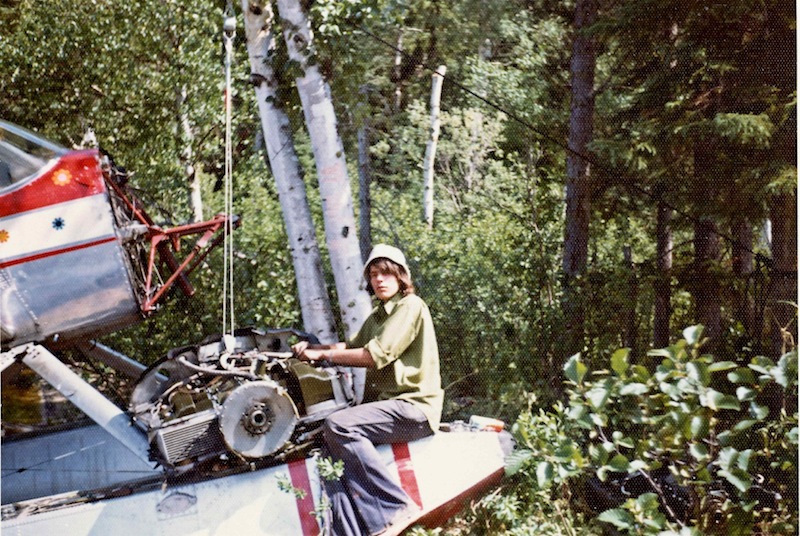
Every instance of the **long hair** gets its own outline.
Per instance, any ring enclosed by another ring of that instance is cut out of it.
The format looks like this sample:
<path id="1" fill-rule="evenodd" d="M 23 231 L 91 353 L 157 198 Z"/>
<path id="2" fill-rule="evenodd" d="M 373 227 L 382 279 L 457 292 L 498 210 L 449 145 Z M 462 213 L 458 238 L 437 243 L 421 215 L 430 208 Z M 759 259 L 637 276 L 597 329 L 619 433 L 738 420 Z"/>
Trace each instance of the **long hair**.
<path id="1" fill-rule="evenodd" d="M 402 295 L 415 294 L 415 289 L 410 276 L 406 270 L 400 265 L 386 258 L 380 257 L 371 262 L 365 269 L 364 274 L 367 284 L 366 288 L 370 295 L 374 295 L 374 290 L 371 285 L 369 274 L 370 268 L 374 266 L 382 273 L 387 273 L 397 277 L 399 284 L 399 291 Z"/>

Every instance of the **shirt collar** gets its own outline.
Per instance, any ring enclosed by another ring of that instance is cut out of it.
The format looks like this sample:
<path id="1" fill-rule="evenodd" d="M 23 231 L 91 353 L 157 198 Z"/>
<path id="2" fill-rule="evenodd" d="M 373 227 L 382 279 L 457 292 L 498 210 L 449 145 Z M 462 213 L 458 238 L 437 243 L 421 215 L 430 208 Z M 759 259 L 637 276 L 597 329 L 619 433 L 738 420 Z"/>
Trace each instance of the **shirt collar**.
<path id="1" fill-rule="evenodd" d="M 401 292 L 397 292 L 394 296 L 384 303 L 377 299 L 377 309 L 383 312 L 387 316 L 391 314 L 396 307 L 400 300 L 404 297 Z"/>

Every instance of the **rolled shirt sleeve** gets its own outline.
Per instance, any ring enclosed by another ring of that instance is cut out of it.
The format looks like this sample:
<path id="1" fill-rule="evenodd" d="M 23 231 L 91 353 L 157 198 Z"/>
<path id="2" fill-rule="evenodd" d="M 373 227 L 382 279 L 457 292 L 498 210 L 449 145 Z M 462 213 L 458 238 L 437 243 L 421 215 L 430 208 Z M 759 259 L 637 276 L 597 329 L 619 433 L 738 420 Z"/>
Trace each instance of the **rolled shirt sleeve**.
<path id="1" fill-rule="evenodd" d="M 365 344 L 365 348 L 369 351 L 375 363 L 376 369 L 381 369 L 399 358 L 409 347 L 420 332 L 421 316 L 420 306 L 424 303 L 420 300 L 413 301 L 391 302 L 385 307 L 390 310 L 374 337 Z"/>
<path id="2" fill-rule="evenodd" d="M 430 313 L 426 304 L 421 298 L 413 294 L 407 296 L 397 295 L 384 304 L 378 304 L 360 330 L 348 343 L 349 348 L 363 347 L 368 350 L 375 364 L 375 368 L 367 370 L 364 401 L 404 399 L 418 406 L 426 415 L 433 430 L 438 429 L 443 403 L 437 342 Z"/>

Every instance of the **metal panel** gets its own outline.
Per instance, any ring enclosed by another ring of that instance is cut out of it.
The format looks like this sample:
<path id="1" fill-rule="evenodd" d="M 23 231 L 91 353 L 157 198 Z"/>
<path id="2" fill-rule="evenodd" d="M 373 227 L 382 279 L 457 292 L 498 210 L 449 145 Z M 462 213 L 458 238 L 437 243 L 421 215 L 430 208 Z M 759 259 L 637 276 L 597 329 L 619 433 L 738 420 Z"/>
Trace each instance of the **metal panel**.
<path id="1" fill-rule="evenodd" d="M 5 439 L 0 450 L 2 471 L 2 503 L 5 504 L 77 490 L 94 489 L 161 474 L 161 470 L 153 469 L 153 464 L 142 461 L 98 425 L 92 424 L 72 429 L 35 435 L 29 434 L 15 438 Z"/>
<path id="2" fill-rule="evenodd" d="M 84 335 L 102 334 L 132 323 L 142 318 L 129 281 L 120 246 L 115 240 L 85 248 L 10 266 L 0 271 L 0 289 L 2 302 L 0 324 L 13 328 L 13 339 L 2 341 L 4 346 L 12 346 L 31 341 L 42 341 L 49 337 L 73 338 Z"/>

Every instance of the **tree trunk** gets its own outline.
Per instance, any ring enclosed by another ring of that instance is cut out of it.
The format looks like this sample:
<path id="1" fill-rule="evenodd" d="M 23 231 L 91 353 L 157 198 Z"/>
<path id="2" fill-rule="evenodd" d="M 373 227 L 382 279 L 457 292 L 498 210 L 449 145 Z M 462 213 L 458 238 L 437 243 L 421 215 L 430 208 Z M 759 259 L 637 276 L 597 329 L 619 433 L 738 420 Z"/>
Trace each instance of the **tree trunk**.
<path id="1" fill-rule="evenodd" d="M 397 114 L 400 110 L 402 105 L 403 89 L 403 77 L 401 73 L 401 68 L 403 60 L 403 28 L 400 28 L 397 39 L 393 68 L 393 73 L 392 77 L 395 81 L 395 85 L 393 107 L 393 111 Z"/>
<path id="2" fill-rule="evenodd" d="M 372 248 L 371 232 L 371 184 L 372 176 L 369 149 L 369 121 L 365 115 L 358 131 L 358 160 L 359 182 L 359 241 L 362 258 L 365 262 Z"/>
<path id="3" fill-rule="evenodd" d="M 705 327 L 704 334 L 709 337 L 708 350 L 713 351 L 719 342 L 721 331 L 721 308 L 719 282 L 715 272 L 720 259 L 720 237 L 717 223 L 701 213 L 705 208 L 713 205 L 717 192 L 714 173 L 712 144 L 697 141 L 694 148 L 694 176 L 697 187 L 696 197 L 701 214 L 694 223 L 694 274 L 692 283 L 695 311 L 695 321 Z"/>
<path id="4" fill-rule="evenodd" d="M 565 233 L 562 267 L 564 274 L 565 293 L 564 302 L 566 346 L 568 353 L 579 352 L 583 346 L 584 312 L 576 286 L 579 276 L 585 271 L 588 254 L 588 238 L 590 207 L 590 165 L 583 155 L 587 154 L 587 147 L 593 135 L 594 93 L 593 87 L 596 61 L 593 39 L 583 31 L 594 22 L 597 12 L 596 0 L 578 0 L 574 20 L 575 36 L 570 69 L 572 79 L 567 159 Z"/>
<path id="5" fill-rule="evenodd" d="M 203 211 L 203 205 L 199 178 L 196 173 L 193 163 L 194 157 L 192 145 L 194 138 L 194 134 L 192 130 L 188 115 L 185 109 L 185 104 L 187 97 L 187 91 L 185 87 L 181 87 L 177 92 L 177 102 L 179 118 L 179 126 L 180 132 L 179 137 L 181 141 L 182 147 L 180 159 L 190 191 L 189 198 L 193 222 L 199 222 L 204 220 Z"/>
<path id="6" fill-rule="evenodd" d="M 753 251 L 754 245 L 752 224 L 746 218 L 737 218 L 731 226 L 731 233 L 733 238 L 732 249 L 732 268 L 733 274 L 738 281 L 734 288 L 734 315 L 750 338 L 754 336 L 754 305 L 750 291 L 750 282 L 754 266 L 754 256 Z"/>
<path id="7" fill-rule="evenodd" d="M 446 70 L 446 66 L 441 65 L 432 76 L 432 87 L 430 100 L 431 112 L 431 125 L 430 136 L 425 152 L 423 168 L 424 193 L 423 208 L 425 221 L 430 229 L 433 227 L 434 206 L 434 162 L 440 127 L 439 111 L 440 109 L 441 91 Z"/>
<path id="8" fill-rule="evenodd" d="M 797 244 L 797 196 L 795 187 L 794 191 L 776 194 L 770 197 L 770 218 L 772 225 L 772 265 L 767 318 L 770 323 L 771 343 L 770 350 L 772 356 L 776 357 L 795 347 L 798 335 L 797 316 L 797 263 L 798 259 Z"/>
<path id="9" fill-rule="evenodd" d="M 332 343 L 338 340 L 335 327 L 335 322 L 326 288 L 315 228 L 309 207 L 299 162 L 295 151 L 288 117 L 284 111 L 276 106 L 277 83 L 271 63 L 271 59 L 275 44 L 272 29 L 273 15 L 270 3 L 248 0 L 242 1 L 248 52 L 269 162 L 276 184 L 296 276 L 304 330 L 315 335 L 324 343 Z"/>
<path id="10" fill-rule="evenodd" d="M 290 59 L 300 63 L 303 73 L 296 81 L 317 169 L 327 245 L 337 291 L 340 314 L 346 337 L 354 335 L 371 312 L 371 299 L 366 291 L 362 270 L 363 266 L 355 221 L 351 189 L 346 166 L 343 146 L 337 130 L 337 123 L 328 85 L 324 80 L 316 63 L 309 60 L 314 58 L 311 32 L 308 20 L 298 0 L 278 0 L 277 4 Z M 353 368 L 357 400 L 363 396 L 364 380 L 364 369 Z"/>
<path id="11" fill-rule="evenodd" d="M 657 211 L 656 233 L 657 243 L 657 272 L 654 284 L 654 312 L 653 343 L 655 348 L 663 348 L 669 346 L 670 340 L 671 294 L 671 284 L 672 252 L 673 244 L 671 224 L 672 216 L 672 209 L 660 201 Z"/>
<path id="12" fill-rule="evenodd" d="M 633 262 L 631 247 L 626 245 L 623 251 L 625 267 L 628 271 L 628 292 L 625 315 L 625 325 L 623 335 L 623 346 L 630 348 L 633 355 L 637 355 L 638 328 L 637 307 L 639 290 L 635 264 Z"/>

